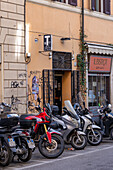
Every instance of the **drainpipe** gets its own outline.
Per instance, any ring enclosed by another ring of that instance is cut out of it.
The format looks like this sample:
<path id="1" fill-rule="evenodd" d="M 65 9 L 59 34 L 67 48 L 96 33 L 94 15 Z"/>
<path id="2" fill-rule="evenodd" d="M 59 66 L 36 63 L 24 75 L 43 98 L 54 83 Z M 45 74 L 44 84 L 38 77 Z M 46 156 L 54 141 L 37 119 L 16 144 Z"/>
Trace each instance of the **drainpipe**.
<path id="1" fill-rule="evenodd" d="M 82 51 L 83 61 L 84 63 L 84 0 L 82 0 Z M 83 77 L 82 78 L 84 82 L 84 72 L 83 74 Z"/>
<path id="2" fill-rule="evenodd" d="M 2 55 L 1 64 L 1 73 L 2 79 L 1 77 L 2 81 L 2 102 L 4 102 L 4 55 L 3 50 L 4 42 L 1 46 Z"/>
<path id="3" fill-rule="evenodd" d="M 24 41 L 25 47 L 24 54 L 26 57 L 26 0 L 24 0 Z M 27 62 L 26 64 L 26 113 L 28 113 L 28 81 L 27 68 Z"/>

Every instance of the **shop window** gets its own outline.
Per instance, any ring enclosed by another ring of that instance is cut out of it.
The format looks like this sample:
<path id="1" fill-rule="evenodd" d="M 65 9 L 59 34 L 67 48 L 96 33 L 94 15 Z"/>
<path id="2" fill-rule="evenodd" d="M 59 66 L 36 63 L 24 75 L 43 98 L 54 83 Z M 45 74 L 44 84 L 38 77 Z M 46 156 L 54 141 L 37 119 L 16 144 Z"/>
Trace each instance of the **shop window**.
<path id="1" fill-rule="evenodd" d="M 110 80 L 109 76 L 104 75 L 104 76 L 102 75 L 98 76 L 94 75 L 90 75 L 88 78 L 89 87 L 88 90 L 88 99 L 89 107 L 92 106 L 98 106 L 99 104 L 101 105 L 105 105 L 107 100 L 109 101 L 110 97 L 110 83 L 109 85 Z"/>
<path id="2" fill-rule="evenodd" d="M 100 12 L 110 15 L 110 9 L 111 5 L 110 4 L 110 0 L 91 0 L 91 7 L 93 11 L 97 11 Z"/>

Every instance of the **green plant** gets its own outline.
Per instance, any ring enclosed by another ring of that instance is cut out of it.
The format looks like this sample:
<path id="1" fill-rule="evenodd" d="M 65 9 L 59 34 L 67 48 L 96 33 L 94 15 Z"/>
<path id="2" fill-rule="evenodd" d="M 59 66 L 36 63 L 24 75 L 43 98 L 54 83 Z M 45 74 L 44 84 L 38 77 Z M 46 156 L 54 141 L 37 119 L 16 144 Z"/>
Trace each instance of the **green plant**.
<path id="1" fill-rule="evenodd" d="M 78 68 L 80 72 L 80 89 L 82 97 L 85 98 L 86 94 L 86 64 L 85 55 L 86 47 L 84 43 L 82 41 L 82 27 L 80 30 L 80 41 L 79 45 L 80 49 L 80 54 L 77 55 L 77 60 Z M 84 39 L 85 38 L 88 36 L 84 35 Z M 84 54 L 83 52 L 84 50 Z"/>

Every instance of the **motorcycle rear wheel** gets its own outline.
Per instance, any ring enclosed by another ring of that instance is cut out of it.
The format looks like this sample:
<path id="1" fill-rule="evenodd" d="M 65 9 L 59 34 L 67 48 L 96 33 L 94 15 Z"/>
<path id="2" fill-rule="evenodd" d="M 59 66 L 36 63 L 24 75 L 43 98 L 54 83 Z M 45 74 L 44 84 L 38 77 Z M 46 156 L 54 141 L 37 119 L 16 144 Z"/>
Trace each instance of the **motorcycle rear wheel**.
<path id="1" fill-rule="evenodd" d="M 102 135 L 100 131 L 101 130 L 95 129 L 93 129 L 96 136 L 95 138 L 93 134 L 93 133 L 90 129 L 87 133 L 87 140 L 89 144 L 95 146 L 100 144 L 102 140 Z"/>
<path id="2" fill-rule="evenodd" d="M 80 150 L 85 148 L 87 144 L 87 140 L 86 136 L 82 135 L 79 135 L 80 141 L 76 135 L 72 135 L 71 143 L 72 147 L 76 149 L 76 150 Z"/>
<path id="3" fill-rule="evenodd" d="M 56 134 L 52 134 L 51 139 L 51 144 L 49 144 L 48 140 L 45 140 L 45 138 L 41 138 L 41 141 L 40 139 L 38 147 L 40 152 L 44 157 L 49 158 L 56 158 L 58 157 L 63 153 L 64 149 L 64 142 L 62 137 Z"/>
<path id="4" fill-rule="evenodd" d="M 0 165 L 3 166 L 8 166 L 12 159 L 12 153 L 8 145 L 4 140 L 2 146 L 2 151 L 0 151 L 1 152 L 0 161 Z"/>
<path id="5" fill-rule="evenodd" d="M 24 162 L 26 162 L 30 160 L 32 156 L 32 149 L 29 148 L 27 143 L 26 140 L 22 139 L 21 142 L 21 144 L 24 150 L 25 148 L 26 152 L 25 154 L 18 155 L 19 159 Z"/>

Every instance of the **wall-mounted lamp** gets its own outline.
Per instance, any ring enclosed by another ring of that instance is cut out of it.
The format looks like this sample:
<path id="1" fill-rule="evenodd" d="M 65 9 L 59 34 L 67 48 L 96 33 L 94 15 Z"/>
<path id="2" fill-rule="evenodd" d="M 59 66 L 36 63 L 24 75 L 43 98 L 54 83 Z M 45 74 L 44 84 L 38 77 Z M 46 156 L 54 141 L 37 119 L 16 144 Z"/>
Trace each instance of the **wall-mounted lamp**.
<path id="1" fill-rule="evenodd" d="M 49 59 L 53 58 L 52 57 L 52 52 L 49 52 Z"/>
<path id="2" fill-rule="evenodd" d="M 60 40 L 62 41 L 69 40 L 71 39 L 69 38 L 61 38 Z"/>
<path id="3" fill-rule="evenodd" d="M 60 39 L 63 44 L 65 42 L 63 41 L 70 40 L 70 38 L 69 38 L 62 38 Z"/>

